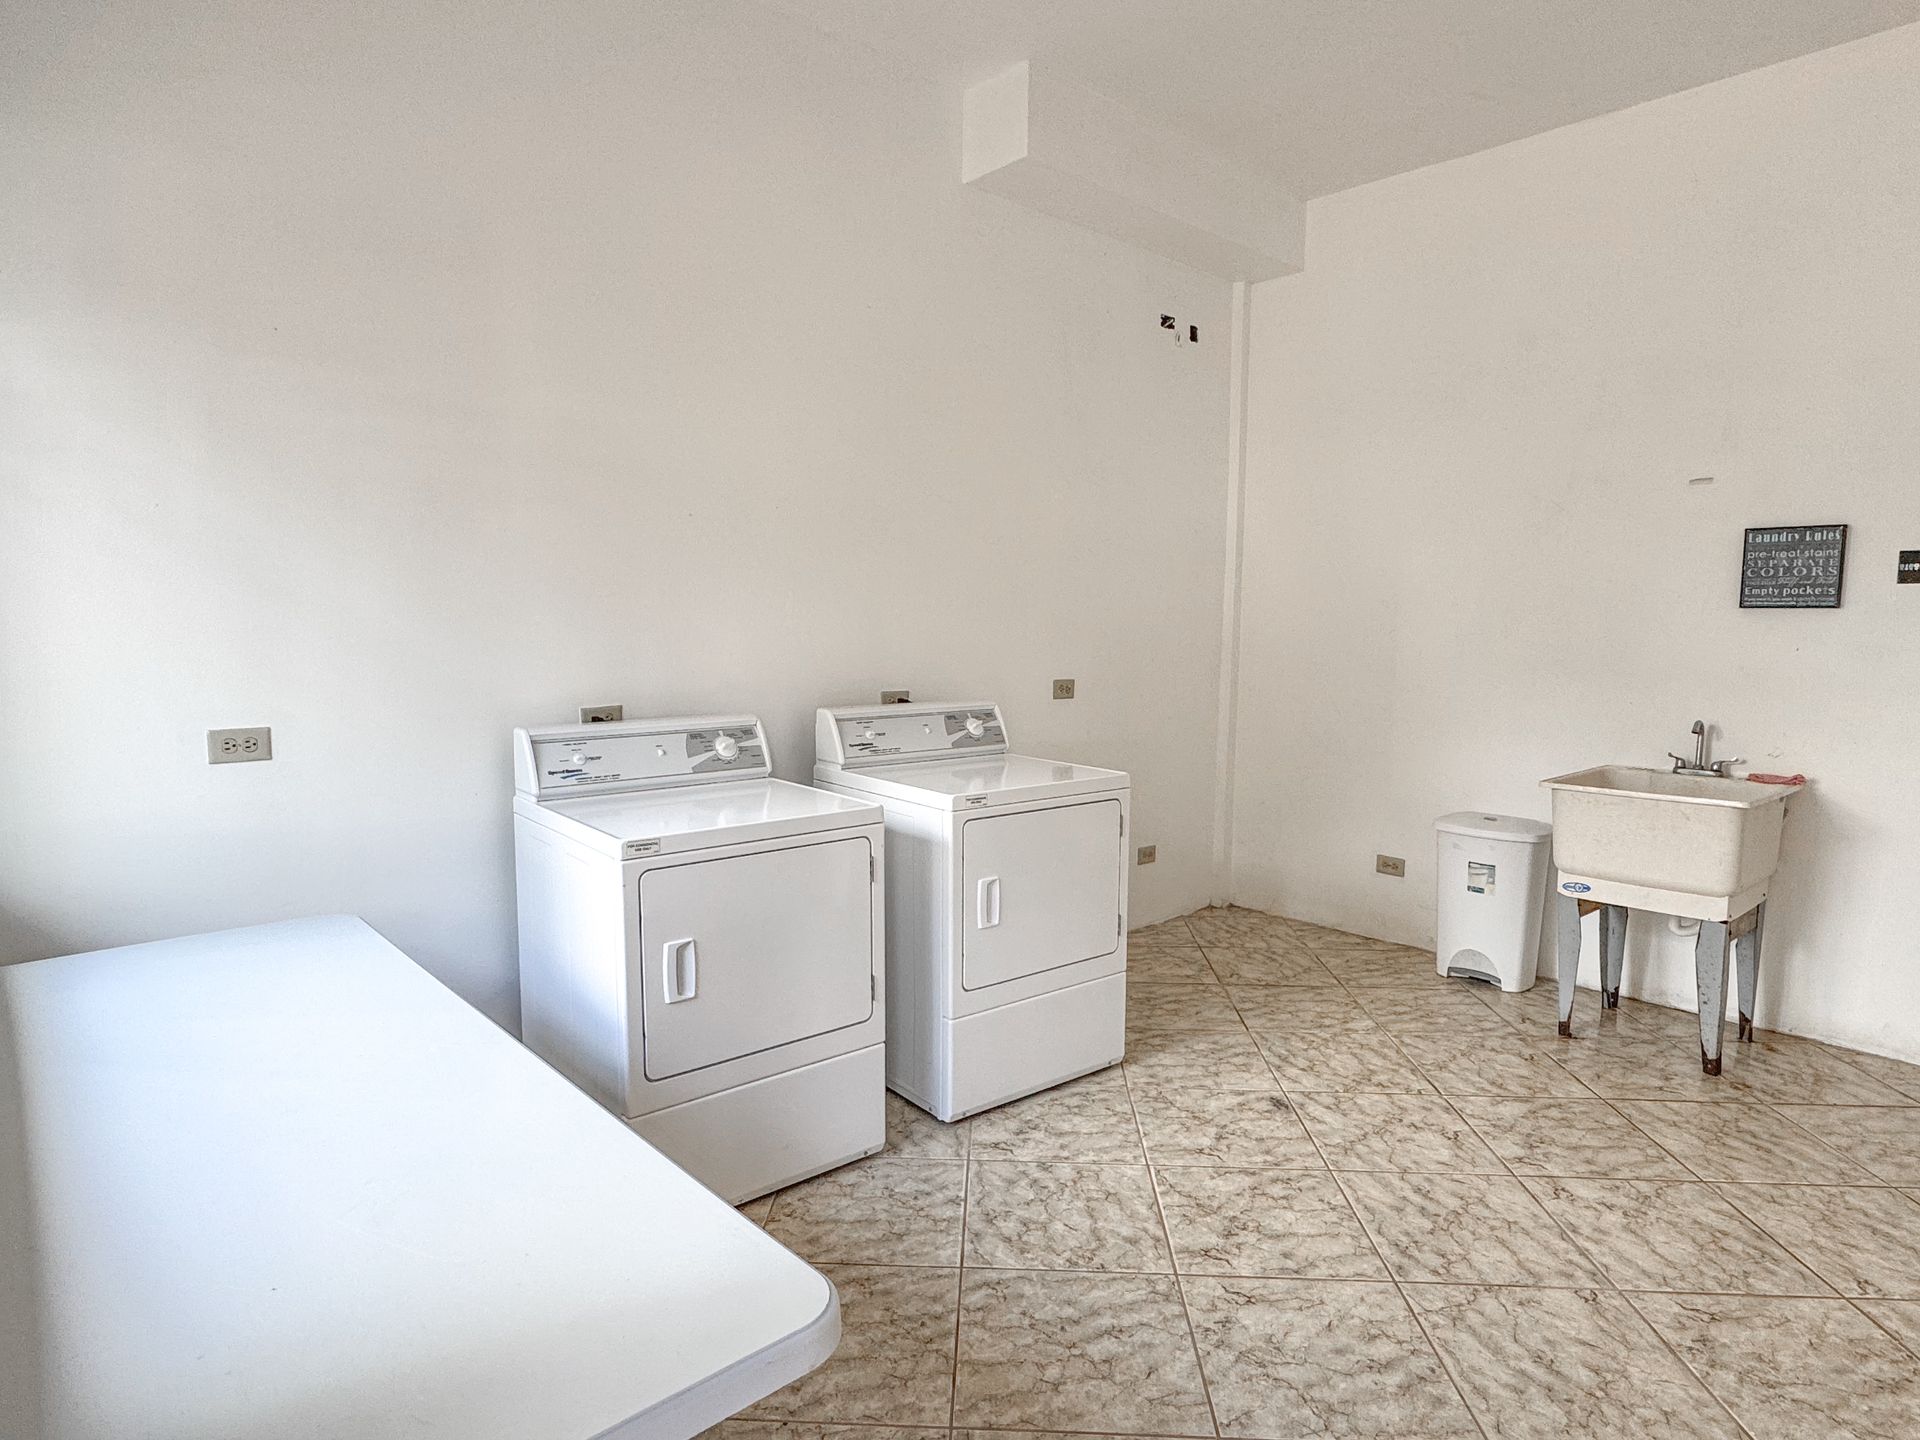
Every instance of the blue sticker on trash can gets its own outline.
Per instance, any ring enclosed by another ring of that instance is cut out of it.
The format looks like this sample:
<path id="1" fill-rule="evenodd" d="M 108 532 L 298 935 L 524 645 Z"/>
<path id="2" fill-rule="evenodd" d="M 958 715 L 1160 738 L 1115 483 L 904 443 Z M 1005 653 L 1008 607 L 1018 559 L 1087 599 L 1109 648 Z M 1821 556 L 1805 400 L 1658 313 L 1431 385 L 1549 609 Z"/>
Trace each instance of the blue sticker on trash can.
<path id="1" fill-rule="evenodd" d="M 1568 893 L 1581 894 L 1589 893 L 1592 888 L 1588 883 L 1574 881 L 1576 882 L 1564 882 L 1560 888 Z"/>

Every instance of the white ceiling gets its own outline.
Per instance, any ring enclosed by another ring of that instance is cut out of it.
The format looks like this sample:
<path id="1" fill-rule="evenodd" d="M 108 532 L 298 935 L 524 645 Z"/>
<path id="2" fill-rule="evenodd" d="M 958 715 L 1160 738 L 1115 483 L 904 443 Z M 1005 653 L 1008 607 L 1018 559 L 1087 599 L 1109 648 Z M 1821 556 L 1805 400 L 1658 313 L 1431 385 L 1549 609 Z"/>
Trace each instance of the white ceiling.
<path id="1" fill-rule="evenodd" d="M 938 79 L 967 84 L 1023 59 L 1047 62 L 1131 109 L 1171 122 L 1209 147 L 1282 179 L 1304 199 L 1503 143 L 1920 19 L 1920 0 L 768 0 L 776 6 Z"/>

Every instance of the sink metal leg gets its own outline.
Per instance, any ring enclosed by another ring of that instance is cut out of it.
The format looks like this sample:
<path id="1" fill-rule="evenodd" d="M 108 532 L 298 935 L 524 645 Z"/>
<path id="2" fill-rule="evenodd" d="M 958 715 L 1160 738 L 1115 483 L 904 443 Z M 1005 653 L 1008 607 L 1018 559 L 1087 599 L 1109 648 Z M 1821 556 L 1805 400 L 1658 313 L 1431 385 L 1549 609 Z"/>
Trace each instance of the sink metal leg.
<path id="1" fill-rule="evenodd" d="M 1571 1023 L 1581 945 L 1581 903 L 1572 896 L 1561 894 L 1556 899 L 1557 938 L 1558 1034 L 1563 1037 L 1572 1035 Z"/>
<path id="2" fill-rule="evenodd" d="M 1762 901 L 1758 906 L 1734 926 L 1734 952 L 1738 994 L 1738 1040 L 1752 1041 L 1755 994 L 1759 962 L 1763 939 L 1766 902 Z"/>
<path id="3" fill-rule="evenodd" d="M 1617 1009 L 1622 979 L 1628 912 L 1625 906 L 1607 904 L 1600 909 L 1599 933 L 1601 968 L 1600 988 L 1602 1009 Z"/>
<path id="4" fill-rule="evenodd" d="M 1728 973 L 1729 923 L 1703 920 L 1700 925 L 1696 948 L 1696 969 L 1699 1029 L 1703 1072 L 1708 1075 L 1720 1075 L 1722 1035 Z"/>

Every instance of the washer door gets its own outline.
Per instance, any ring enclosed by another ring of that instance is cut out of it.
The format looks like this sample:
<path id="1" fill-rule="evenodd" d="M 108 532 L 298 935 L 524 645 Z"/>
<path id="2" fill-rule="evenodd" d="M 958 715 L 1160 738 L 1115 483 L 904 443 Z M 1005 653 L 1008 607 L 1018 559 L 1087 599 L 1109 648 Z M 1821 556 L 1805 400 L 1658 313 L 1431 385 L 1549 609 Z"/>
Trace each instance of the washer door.
<path id="1" fill-rule="evenodd" d="M 644 1076 L 656 1081 L 863 1022 L 874 1010 L 871 847 L 864 836 L 648 870 L 640 879 L 640 1002 Z"/>
<path id="2" fill-rule="evenodd" d="M 962 826 L 962 989 L 973 990 L 1114 953 L 1120 944 L 1121 806 L 1117 800 L 1102 800 L 966 820 Z"/>

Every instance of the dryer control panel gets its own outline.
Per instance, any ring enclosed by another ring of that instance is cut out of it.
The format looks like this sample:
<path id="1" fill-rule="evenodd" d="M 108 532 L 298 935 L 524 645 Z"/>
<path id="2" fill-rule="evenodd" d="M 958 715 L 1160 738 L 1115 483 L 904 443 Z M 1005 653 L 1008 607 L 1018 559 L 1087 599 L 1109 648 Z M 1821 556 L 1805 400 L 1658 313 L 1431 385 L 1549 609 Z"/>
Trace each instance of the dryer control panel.
<path id="1" fill-rule="evenodd" d="M 1005 753 L 1008 744 L 1002 715 L 995 703 L 945 703 L 823 708 L 816 713 L 816 760 L 850 769 L 879 764 L 930 760 L 949 755 L 975 753 Z"/>
<path id="2" fill-rule="evenodd" d="M 756 716 L 674 717 L 648 721 L 527 728 L 515 730 L 516 785 L 520 792 L 545 799 L 567 794 L 623 792 L 719 780 L 763 779 L 772 772 L 764 730 Z"/>

